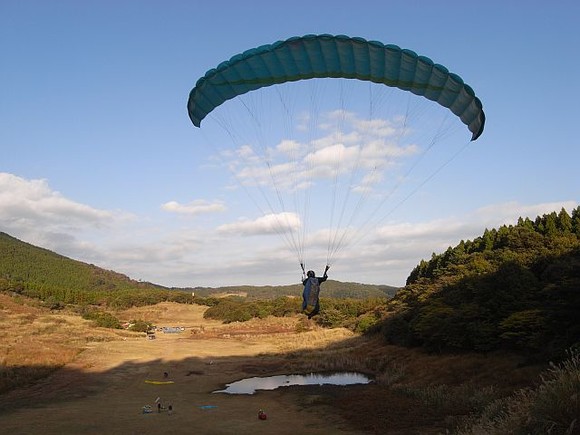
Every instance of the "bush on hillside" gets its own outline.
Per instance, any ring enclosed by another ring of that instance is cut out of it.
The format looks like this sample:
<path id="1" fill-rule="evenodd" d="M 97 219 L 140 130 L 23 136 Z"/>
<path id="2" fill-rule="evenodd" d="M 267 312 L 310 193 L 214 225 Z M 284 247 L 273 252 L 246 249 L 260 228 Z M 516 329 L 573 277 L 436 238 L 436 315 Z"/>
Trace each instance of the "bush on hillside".
<path id="1" fill-rule="evenodd" d="M 106 312 L 95 310 L 86 310 L 82 315 L 83 319 L 89 320 L 93 322 L 94 326 L 115 329 L 121 329 L 121 325 L 119 320 L 111 314 Z"/>

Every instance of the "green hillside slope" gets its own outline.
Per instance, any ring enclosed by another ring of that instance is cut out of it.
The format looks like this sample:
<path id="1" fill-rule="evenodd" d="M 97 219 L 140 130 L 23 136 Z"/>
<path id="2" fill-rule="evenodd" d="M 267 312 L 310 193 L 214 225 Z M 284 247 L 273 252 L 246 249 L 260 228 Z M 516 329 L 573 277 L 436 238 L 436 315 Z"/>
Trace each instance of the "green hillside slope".
<path id="1" fill-rule="evenodd" d="M 470 241 L 462 241 L 442 254 L 434 254 L 429 261 L 423 261 L 411 272 L 406 285 L 385 307 L 386 315 L 381 327 L 382 332 L 390 342 L 424 347 L 431 350 L 443 350 L 447 349 L 487 351 L 499 349 L 519 350 L 539 358 L 560 354 L 570 346 L 580 345 L 580 206 L 569 215 L 565 210 L 536 217 L 535 221 L 520 218 L 516 225 L 503 226 L 496 230 L 486 230 L 482 236 Z"/>
<path id="2" fill-rule="evenodd" d="M 250 300 L 273 299 L 278 297 L 299 295 L 302 290 L 301 284 L 286 286 L 243 286 L 212 288 L 168 288 L 150 283 L 133 280 L 122 274 L 68 258 L 46 249 L 40 248 L 17 239 L 0 231 L 0 291 L 7 290 L 56 303 L 71 304 L 97 304 L 118 307 L 155 303 L 161 300 L 173 300 L 181 302 L 191 302 L 191 293 L 204 297 L 220 294 L 242 294 Z M 359 299 L 392 296 L 398 289 L 394 287 L 369 285 L 356 283 L 345 283 L 329 280 L 325 287 L 325 296 L 332 298 L 354 298 Z"/>
<path id="3" fill-rule="evenodd" d="M 104 304 L 114 306 L 121 306 L 142 304 L 150 301 L 165 300 L 175 297 L 181 299 L 186 296 L 154 284 L 135 281 L 122 274 L 100 268 L 96 266 L 71 259 L 45 249 L 37 247 L 0 232 L 0 290 L 7 290 L 58 303 L 89 304 Z"/>

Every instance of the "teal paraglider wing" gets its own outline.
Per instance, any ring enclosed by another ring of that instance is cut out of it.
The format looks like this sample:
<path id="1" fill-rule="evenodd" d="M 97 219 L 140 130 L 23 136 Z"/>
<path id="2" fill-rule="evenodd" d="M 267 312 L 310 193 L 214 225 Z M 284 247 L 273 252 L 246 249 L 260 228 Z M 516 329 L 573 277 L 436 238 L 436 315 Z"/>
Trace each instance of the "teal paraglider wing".
<path id="1" fill-rule="evenodd" d="M 436 102 L 460 118 L 472 134 L 472 140 L 476 140 L 483 132 L 485 119 L 481 101 L 476 97 L 474 91 L 457 75 L 428 58 L 394 45 L 386 45 L 380 42 L 338 35 L 306 35 L 251 49 L 235 56 L 210 70 L 200 79 L 190 93 L 188 104 L 189 116 L 195 126 L 199 127 L 203 119 L 214 109 L 226 101 L 235 97 L 260 88 L 281 83 L 316 78 L 341 78 L 365 80 L 408 91 Z"/>

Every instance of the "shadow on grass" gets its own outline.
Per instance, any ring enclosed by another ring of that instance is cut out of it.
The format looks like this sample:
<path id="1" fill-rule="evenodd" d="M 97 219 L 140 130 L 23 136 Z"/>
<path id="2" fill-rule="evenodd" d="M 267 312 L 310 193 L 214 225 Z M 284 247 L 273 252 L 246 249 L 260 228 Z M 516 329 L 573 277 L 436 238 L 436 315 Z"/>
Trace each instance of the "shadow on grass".
<path id="1" fill-rule="evenodd" d="M 386 345 L 377 337 L 353 337 L 320 348 L 261 354 L 254 356 L 197 357 L 193 356 L 180 359 L 159 358 L 143 362 L 127 361 L 105 371 L 96 371 L 71 364 L 59 369 L 52 367 L 16 367 L 12 369 L 13 376 L 28 376 L 32 370 L 39 373 L 53 371 L 50 375 L 30 385 L 0 394 L 0 417 L 25 409 L 40 408 L 61 409 L 81 400 L 97 400 L 111 398 L 141 402 L 165 395 L 196 397 L 200 400 L 217 400 L 211 392 L 223 388 L 227 384 L 247 377 L 349 371 L 363 373 L 380 381 L 367 385 L 337 386 L 290 386 L 277 393 L 258 391 L 256 395 L 274 400 L 284 401 L 290 398 L 304 410 L 318 410 L 335 415 L 347 422 L 353 430 L 380 434 L 385 427 L 433 433 L 444 431 L 448 426 L 449 416 L 436 407 L 428 407 L 419 396 L 408 393 L 409 389 L 436 384 L 458 385 L 469 380 L 483 385 L 512 380 L 511 388 L 520 387 L 513 375 L 519 361 L 509 357 L 493 357 L 478 355 L 431 356 L 419 350 Z M 455 416 L 465 415 L 470 410 L 459 406 L 450 411 Z M 530 372 L 522 373 L 519 380 L 522 385 L 530 381 Z M 184 344 L 204 344 L 197 339 L 184 339 Z M 171 384 L 146 384 L 147 380 Z M 159 345 L 166 344 L 159 340 Z"/>

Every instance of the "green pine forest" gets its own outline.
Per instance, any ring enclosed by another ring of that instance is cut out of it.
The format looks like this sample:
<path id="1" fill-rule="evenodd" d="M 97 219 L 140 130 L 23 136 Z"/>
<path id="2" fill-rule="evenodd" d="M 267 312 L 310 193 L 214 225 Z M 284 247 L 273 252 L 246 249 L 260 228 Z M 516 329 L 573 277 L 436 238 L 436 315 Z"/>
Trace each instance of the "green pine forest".
<path id="1" fill-rule="evenodd" d="M 71 259 L 21 241 L 4 233 L 0 233 L 0 291 L 7 291 L 42 300 L 55 306 L 70 304 L 83 305 L 105 305 L 117 308 L 154 303 L 164 300 L 186 301 L 185 293 L 172 292 L 162 286 L 133 280 L 124 275 Z"/>
<path id="2" fill-rule="evenodd" d="M 480 237 L 460 242 L 442 253 L 433 253 L 429 260 L 423 260 L 411 271 L 403 288 L 328 281 L 323 287 L 322 310 L 316 321 L 326 327 L 345 326 L 361 332 L 381 334 L 387 342 L 407 346 L 420 346 L 431 351 L 468 351 L 485 352 L 502 349 L 524 353 L 534 359 L 544 360 L 561 356 L 568 348 L 580 345 L 580 206 L 569 213 L 564 209 L 531 219 L 522 217 L 516 223 L 495 229 L 486 229 Z M 124 275 L 74 260 L 18 240 L 0 232 L 0 291 L 36 298 L 55 310 L 70 305 L 110 310 L 167 301 L 210 305 L 206 316 L 230 322 L 271 315 L 283 316 L 299 312 L 301 285 L 274 287 L 170 288 L 131 279 Z M 230 297 L 215 297 L 219 294 L 234 294 Z"/>
<path id="3" fill-rule="evenodd" d="M 464 241 L 440 254 L 433 254 L 430 260 L 420 262 L 409 275 L 406 286 L 385 304 L 381 322 L 377 326 L 389 342 L 412 346 L 422 346 L 430 350 L 472 350 L 485 352 L 498 349 L 507 349 L 526 353 L 532 358 L 542 359 L 559 356 L 569 347 L 580 345 L 580 206 L 569 215 L 564 209 L 534 219 L 520 218 L 516 224 L 485 231 L 481 236 L 473 240 Z"/>

